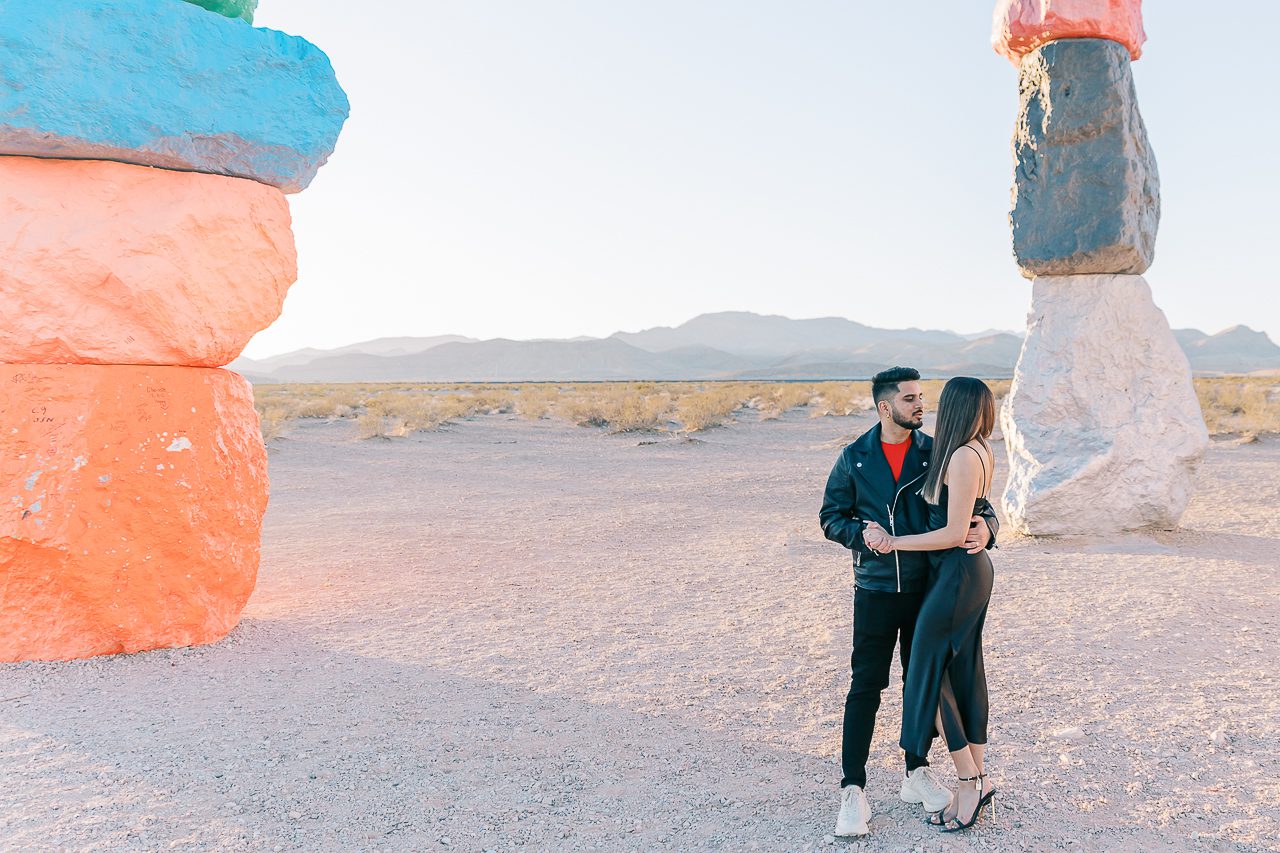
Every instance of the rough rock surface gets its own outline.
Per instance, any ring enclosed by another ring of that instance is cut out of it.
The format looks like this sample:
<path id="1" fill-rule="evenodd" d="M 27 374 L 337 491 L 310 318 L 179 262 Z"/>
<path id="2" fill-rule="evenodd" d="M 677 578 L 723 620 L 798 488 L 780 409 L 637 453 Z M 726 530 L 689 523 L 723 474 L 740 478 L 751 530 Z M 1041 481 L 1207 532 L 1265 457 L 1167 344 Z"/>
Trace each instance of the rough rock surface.
<path id="1" fill-rule="evenodd" d="M 1146 37 L 1142 23 L 1141 0 L 997 0 L 993 17 L 992 45 L 996 51 L 1017 65 L 1024 55 L 1051 41 L 1072 38 L 1098 38 L 1111 40 L 1123 44 L 1133 60 L 1138 60 Z"/>
<path id="2" fill-rule="evenodd" d="M 6 416 L 0 450 L 0 661 L 71 658 L 216 642 L 234 626 L 255 584 L 268 486 L 265 454 L 249 385 L 241 376 L 221 369 L 87 365 L 0 365 L 0 409 Z"/>
<path id="3" fill-rule="evenodd" d="M 1191 496 L 1199 463 L 1208 447 L 1208 436 L 1192 382 L 1188 363 L 1142 276 L 1094 276 L 1037 277 L 1025 344 L 1000 418 L 1011 464 L 1003 508 L 1013 530 L 1034 535 L 1101 534 L 1176 526 Z"/>
<path id="4" fill-rule="evenodd" d="M 1129 58 L 1118 43 L 1097 39 L 1077 39 L 1051 43 L 1028 55 L 1021 66 L 1019 118 L 1013 141 L 1015 176 L 1011 214 L 1014 253 L 1024 275 L 1142 274 L 1153 261 L 1160 212 L 1159 183 L 1156 163 L 1138 107 Z"/>
<path id="5" fill-rule="evenodd" d="M 232 18 L 239 18 L 249 23 L 253 22 L 253 16 L 258 4 L 258 0 L 187 0 L 187 1 L 224 16 Z"/>
<path id="6" fill-rule="evenodd" d="M 0 71 L 8 84 L 0 87 L 0 153 L 72 159 L 100 159 L 249 178 L 293 193 L 305 188 L 332 152 L 350 107 L 325 54 L 305 40 L 211 14 L 190 3 L 147 0 L 0 0 L 0 19 L 5 21 L 4 39 L 0 39 Z"/>
<path id="7" fill-rule="evenodd" d="M 0 161 L 0 362 L 43 363 L 159 364 L 217 367 L 236 358 L 251 337 L 277 319 L 288 288 L 296 278 L 296 256 L 286 198 L 275 188 L 242 179 L 169 171 L 102 161 L 71 161 L 10 157 Z"/>

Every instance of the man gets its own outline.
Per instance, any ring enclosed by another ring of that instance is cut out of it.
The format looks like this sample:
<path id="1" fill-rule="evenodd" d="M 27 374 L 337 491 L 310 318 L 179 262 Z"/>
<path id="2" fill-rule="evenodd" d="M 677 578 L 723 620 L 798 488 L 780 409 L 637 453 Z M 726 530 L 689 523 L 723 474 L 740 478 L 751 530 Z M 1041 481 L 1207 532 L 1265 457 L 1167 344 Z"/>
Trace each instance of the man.
<path id="1" fill-rule="evenodd" d="M 881 693 L 888 685 L 894 645 L 898 643 L 905 682 L 915 621 L 922 604 L 929 572 L 927 552 L 877 553 L 862 538 L 866 525 L 873 521 L 895 536 L 928 531 L 928 506 L 919 492 L 929 464 L 933 438 L 922 432 L 924 401 L 917 370 L 897 366 L 874 376 L 871 390 L 880 422 L 843 450 L 829 475 L 819 518 L 825 537 L 853 551 L 855 585 L 850 687 L 845 703 L 842 744 L 841 804 L 835 835 L 867 835 L 870 809 L 865 793 L 867 760 Z M 927 811 L 941 811 L 950 801 L 951 791 L 934 776 L 925 756 L 905 754 L 905 774 L 899 797 L 908 803 L 922 803 Z M 965 546 L 974 553 L 993 545 L 998 525 L 993 513 L 973 526 Z"/>

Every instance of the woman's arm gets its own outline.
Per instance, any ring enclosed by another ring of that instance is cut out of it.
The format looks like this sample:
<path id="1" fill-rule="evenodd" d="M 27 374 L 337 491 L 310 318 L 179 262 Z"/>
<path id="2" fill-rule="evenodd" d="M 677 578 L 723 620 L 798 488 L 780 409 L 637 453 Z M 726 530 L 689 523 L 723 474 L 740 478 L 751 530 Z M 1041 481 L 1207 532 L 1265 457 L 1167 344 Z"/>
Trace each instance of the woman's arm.
<path id="1" fill-rule="evenodd" d="M 923 534 L 889 537 L 892 549 L 906 551 L 929 551 L 961 546 L 965 542 L 973 514 L 973 508 L 982 486 L 981 464 L 975 452 L 962 446 L 953 453 L 947 471 L 948 504 L 947 523 L 945 527 Z"/>

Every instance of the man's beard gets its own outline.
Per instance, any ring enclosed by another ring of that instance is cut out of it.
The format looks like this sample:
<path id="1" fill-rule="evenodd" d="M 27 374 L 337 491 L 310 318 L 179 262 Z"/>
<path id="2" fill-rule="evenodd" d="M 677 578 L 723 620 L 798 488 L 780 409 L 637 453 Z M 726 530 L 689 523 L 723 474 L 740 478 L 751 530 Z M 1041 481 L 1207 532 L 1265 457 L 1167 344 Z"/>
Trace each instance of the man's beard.
<path id="1" fill-rule="evenodd" d="M 913 430 L 921 428 L 923 424 L 923 415 L 917 420 L 913 420 L 899 415 L 897 411 L 891 407 L 891 418 L 896 425 L 904 429 Z"/>

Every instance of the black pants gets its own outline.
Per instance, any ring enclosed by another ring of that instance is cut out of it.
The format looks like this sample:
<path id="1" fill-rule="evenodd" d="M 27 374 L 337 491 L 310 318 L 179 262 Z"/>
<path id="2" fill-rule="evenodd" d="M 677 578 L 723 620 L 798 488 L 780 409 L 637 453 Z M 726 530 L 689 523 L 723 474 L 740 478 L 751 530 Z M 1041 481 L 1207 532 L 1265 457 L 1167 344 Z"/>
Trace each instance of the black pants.
<path id="1" fill-rule="evenodd" d="M 894 645 L 898 644 L 905 683 L 915 625 L 924 597 L 923 593 L 879 592 L 856 587 L 854 598 L 853 643 L 851 657 L 851 682 L 844 709 L 842 751 L 843 787 L 850 785 L 866 787 L 866 765 L 882 691 L 888 687 Z M 927 758 L 906 753 L 907 772 L 928 764 Z"/>

